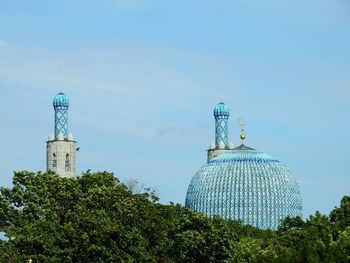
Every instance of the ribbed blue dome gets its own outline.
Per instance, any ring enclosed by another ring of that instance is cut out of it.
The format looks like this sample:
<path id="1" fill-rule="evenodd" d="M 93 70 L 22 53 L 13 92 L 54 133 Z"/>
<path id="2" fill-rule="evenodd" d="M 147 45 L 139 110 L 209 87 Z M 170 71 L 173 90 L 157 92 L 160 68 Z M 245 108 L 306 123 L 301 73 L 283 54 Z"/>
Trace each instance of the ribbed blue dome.
<path id="1" fill-rule="evenodd" d="M 54 97 L 53 102 L 53 106 L 56 107 L 67 107 L 68 109 L 69 105 L 69 100 L 67 96 L 63 93 L 59 93 Z"/>
<path id="2" fill-rule="evenodd" d="M 220 102 L 222 103 L 217 104 L 214 109 L 214 116 L 217 117 L 229 117 L 230 112 L 229 108 L 227 104 Z"/>
<path id="3" fill-rule="evenodd" d="M 233 150 L 213 158 L 198 171 L 192 179 L 189 186 L 186 198 L 186 206 L 192 209 L 210 216 L 218 214 L 225 219 L 241 220 L 245 223 L 264 229 L 277 229 L 281 219 L 283 219 L 288 216 L 302 216 L 302 207 L 300 191 L 296 180 L 287 167 L 274 158 L 266 154 L 254 150 L 248 147 L 242 145 Z"/>

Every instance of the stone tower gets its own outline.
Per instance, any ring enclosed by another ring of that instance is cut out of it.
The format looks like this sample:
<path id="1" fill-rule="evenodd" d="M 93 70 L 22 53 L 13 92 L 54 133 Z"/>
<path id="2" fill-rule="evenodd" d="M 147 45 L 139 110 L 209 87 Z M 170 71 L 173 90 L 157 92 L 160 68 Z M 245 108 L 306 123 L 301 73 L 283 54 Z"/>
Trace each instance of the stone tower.
<path id="1" fill-rule="evenodd" d="M 55 118 L 54 134 L 51 134 L 47 142 L 47 170 L 50 170 L 62 177 L 69 177 L 71 178 L 76 176 L 76 141 L 74 141 L 72 134 L 68 134 L 68 114 L 69 100 L 67 96 L 63 93 L 59 93 L 54 97 L 53 104 L 54 109 L 55 113 Z"/>
<path id="2" fill-rule="evenodd" d="M 208 161 L 220 154 L 224 153 L 233 149 L 234 147 L 232 143 L 228 143 L 228 121 L 230 113 L 228 105 L 222 102 L 218 104 L 217 104 L 214 109 L 215 127 L 215 144 L 214 142 L 210 144 L 208 151 Z"/>

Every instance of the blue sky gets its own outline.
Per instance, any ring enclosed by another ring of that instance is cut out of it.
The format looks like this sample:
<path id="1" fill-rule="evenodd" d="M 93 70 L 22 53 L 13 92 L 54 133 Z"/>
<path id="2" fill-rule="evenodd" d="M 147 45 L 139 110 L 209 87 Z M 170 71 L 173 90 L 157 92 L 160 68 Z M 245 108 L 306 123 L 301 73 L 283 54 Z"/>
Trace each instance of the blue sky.
<path id="1" fill-rule="evenodd" d="M 350 3 L 346 0 L 325 1 L 321 0 L 300 1 L 254 0 L 183 1 L 137 0 L 33 1 L 1 0 L 0 5 L 0 111 L 2 117 L 0 135 L 0 185 L 11 186 L 12 170 L 45 170 L 45 141 L 53 130 L 52 98 L 59 91 L 67 92 L 71 100 L 69 128 L 79 143 L 78 170 L 106 170 L 114 172 L 121 179 L 133 178 L 158 189 L 162 202 L 176 201 L 183 204 L 190 179 L 206 160 L 206 149 L 214 137 L 213 106 L 223 99 L 231 107 L 230 140 L 239 145 L 239 128 L 235 123 L 236 117 L 243 116 L 247 125 L 247 145 L 276 157 L 291 169 L 301 186 L 305 217 L 317 210 L 327 213 L 338 204 L 342 196 L 350 194 L 350 164 L 348 157 L 350 122 Z"/>

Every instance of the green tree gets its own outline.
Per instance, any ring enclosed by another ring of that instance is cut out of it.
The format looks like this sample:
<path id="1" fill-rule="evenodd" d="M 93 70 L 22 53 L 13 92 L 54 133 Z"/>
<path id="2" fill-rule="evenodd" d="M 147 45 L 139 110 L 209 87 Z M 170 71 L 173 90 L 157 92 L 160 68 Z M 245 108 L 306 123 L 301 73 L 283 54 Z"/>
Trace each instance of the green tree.
<path id="1" fill-rule="evenodd" d="M 8 240 L 3 242 L 4 252 L 8 260 L 15 259 L 26 260 L 31 257 L 36 262 L 105 262 L 128 261 L 140 262 L 149 260 L 153 257 L 147 248 L 147 241 L 140 228 L 140 224 L 144 223 L 143 217 L 147 207 L 153 205 L 148 194 L 132 195 L 112 174 L 105 172 L 95 174 L 88 172 L 76 179 L 61 178 L 50 173 L 45 174 L 37 173 L 21 172 L 14 175 L 12 189 L 0 188 L 0 231 L 5 232 Z"/>
<path id="2" fill-rule="evenodd" d="M 158 198 L 152 189 L 141 189 L 124 185 L 110 173 L 106 172 L 93 173 L 89 171 L 74 179 L 61 178 L 51 173 L 31 173 L 26 171 L 13 174 L 13 188 L 0 188 L 0 232 L 5 233 L 5 239 L 0 240 L 0 259 L 4 262 L 25 262 L 30 258 L 35 262 L 258 262 L 262 263 L 293 262 L 350 262 L 350 197 L 343 197 L 339 208 L 335 208 L 328 217 L 317 212 L 304 221 L 299 217 L 293 218 L 289 217 L 282 221 L 278 231 L 256 229 L 239 221 L 224 220 L 218 216 L 210 218 L 177 204 L 164 205 L 157 202 Z"/>
<path id="3" fill-rule="evenodd" d="M 350 226 L 350 196 L 344 196 L 341 201 L 340 206 L 339 208 L 336 207 L 330 214 L 330 221 L 334 223 L 335 223 L 337 230 L 345 230 L 346 227 Z"/>

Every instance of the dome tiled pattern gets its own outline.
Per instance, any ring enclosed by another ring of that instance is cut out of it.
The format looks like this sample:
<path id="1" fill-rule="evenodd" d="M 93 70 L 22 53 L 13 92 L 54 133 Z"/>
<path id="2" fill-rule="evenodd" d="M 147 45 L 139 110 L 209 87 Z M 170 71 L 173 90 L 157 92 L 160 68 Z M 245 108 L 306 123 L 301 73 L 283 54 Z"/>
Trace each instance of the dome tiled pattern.
<path id="1" fill-rule="evenodd" d="M 301 195 L 296 180 L 287 167 L 274 158 L 266 154 L 254 150 L 248 147 L 242 145 L 229 152 L 225 153 L 212 159 L 199 170 L 192 179 L 188 188 L 186 199 L 186 206 L 194 210 L 205 214 L 211 216 L 218 214 L 225 219 L 241 220 L 245 223 L 264 229 L 277 229 L 281 219 L 283 219 L 288 216 L 302 216 L 302 210 Z"/>

